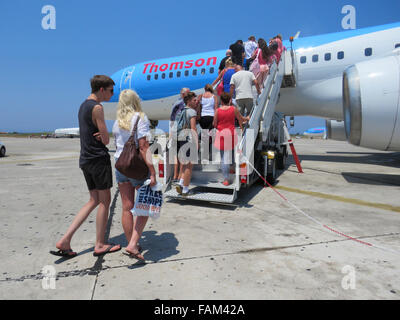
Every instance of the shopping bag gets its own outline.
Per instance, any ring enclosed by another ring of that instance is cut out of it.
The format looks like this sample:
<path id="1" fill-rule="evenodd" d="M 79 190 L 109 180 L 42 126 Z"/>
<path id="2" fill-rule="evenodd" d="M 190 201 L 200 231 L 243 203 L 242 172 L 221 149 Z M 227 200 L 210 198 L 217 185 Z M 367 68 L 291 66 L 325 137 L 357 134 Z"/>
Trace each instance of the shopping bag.
<path id="1" fill-rule="evenodd" d="M 134 206 L 131 211 L 134 216 L 147 216 L 156 219 L 160 217 L 161 209 L 163 201 L 162 188 L 162 184 L 158 183 L 154 186 L 150 188 L 150 178 L 137 190 L 137 194 Z"/>

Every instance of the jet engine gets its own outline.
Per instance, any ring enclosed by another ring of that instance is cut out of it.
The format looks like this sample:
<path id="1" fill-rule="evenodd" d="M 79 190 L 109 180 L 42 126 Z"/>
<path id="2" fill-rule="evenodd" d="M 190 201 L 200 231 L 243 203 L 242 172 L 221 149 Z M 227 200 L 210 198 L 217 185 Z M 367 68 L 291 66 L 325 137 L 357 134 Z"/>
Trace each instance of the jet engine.
<path id="1" fill-rule="evenodd" d="M 347 140 L 354 145 L 381 150 L 391 150 L 396 151 L 400 150 L 400 56 L 396 55 L 379 59 L 371 60 L 355 64 L 349 67 L 344 71 L 343 78 L 343 104 L 344 124 Z"/>
<path id="2" fill-rule="evenodd" d="M 326 120 L 327 139 L 332 140 L 341 141 L 345 141 L 347 140 L 344 125 L 344 121 L 334 120 Z"/>

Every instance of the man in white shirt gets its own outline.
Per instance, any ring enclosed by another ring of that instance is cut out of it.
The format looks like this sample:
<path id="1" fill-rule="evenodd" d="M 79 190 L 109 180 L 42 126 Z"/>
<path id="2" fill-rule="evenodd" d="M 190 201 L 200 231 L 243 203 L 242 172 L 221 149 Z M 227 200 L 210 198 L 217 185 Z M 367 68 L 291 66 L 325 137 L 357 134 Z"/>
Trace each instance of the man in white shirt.
<path id="1" fill-rule="evenodd" d="M 258 46 L 256 42 L 255 41 L 255 37 L 253 36 L 249 36 L 247 43 L 246 41 L 244 45 L 245 51 L 245 60 L 246 58 L 245 69 L 249 71 L 250 61 L 251 63 L 250 59 L 254 52 L 257 48 Z"/>
<path id="2" fill-rule="evenodd" d="M 249 116 L 253 106 L 254 100 L 252 86 L 255 85 L 257 90 L 258 96 L 261 92 L 260 87 L 253 73 L 249 71 L 242 70 L 242 68 L 238 67 L 239 70 L 232 76 L 230 83 L 230 93 L 232 96 L 235 91 L 236 97 L 236 102 L 239 108 L 242 115 L 245 115 L 244 112 L 246 109 L 246 115 Z"/>

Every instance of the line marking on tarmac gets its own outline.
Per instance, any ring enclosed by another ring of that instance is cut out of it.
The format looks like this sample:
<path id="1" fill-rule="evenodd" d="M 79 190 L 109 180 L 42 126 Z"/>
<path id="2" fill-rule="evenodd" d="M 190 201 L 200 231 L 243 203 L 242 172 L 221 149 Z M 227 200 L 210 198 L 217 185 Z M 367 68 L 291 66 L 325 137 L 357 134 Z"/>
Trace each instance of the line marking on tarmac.
<path id="1" fill-rule="evenodd" d="M 0 162 L 0 164 L 5 164 L 22 163 L 34 162 L 45 161 L 53 161 L 64 160 L 79 159 L 79 156 L 69 156 L 69 157 L 51 158 L 33 159 L 25 159 L 8 161 Z"/>
<path id="2" fill-rule="evenodd" d="M 400 207 L 390 205 L 381 203 L 370 202 L 362 200 L 350 198 L 334 195 L 317 192 L 304 190 L 300 189 L 282 186 L 275 186 L 274 188 L 290 192 L 302 194 L 325 199 L 348 203 L 380 209 L 387 210 L 400 213 Z"/>
<path id="3" fill-rule="evenodd" d="M 212 253 L 200 256 L 193 256 L 174 258 L 169 258 L 158 260 L 147 260 L 144 262 L 138 261 L 133 258 L 127 258 L 129 262 L 133 260 L 136 262 L 114 266 L 109 266 L 97 265 L 101 268 L 95 266 L 78 270 L 69 270 L 58 272 L 56 275 L 56 281 L 62 278 L 90 276 L 94 275 L 97 277 L 103 271 L 119 269 L 125 268 L 132 269 L 143 267 L 145 265 L 180 262 L 185 261 L 193 261 L 201 259 L 209 259 L 213 260 L 216 258 L 237 255 L 243 255 L 254 254 L 273 251 L 279 251 L 297 248 L 339 243 L 349 241 L 349 239 L 342 239 L 340 240 L 336 239 L 326 241 L 306 243 L 272 247 L 264 247 L 244 249 L 236 251 L 230 252 Z M 35 274 L 26 275 L 16 278 L 8 277 L 4 279 L 0 279 L 0 283 L 13 282 L 22 282 L 26 280 L 42 280 L 45 276 L 41 271 Z M 372 238 L 378 238 L 394 236 L 399 236 L 400 233 L 388 233 L 390 234 L 385 234 L 359 237 L 363 239 Z M 92 291 L 92 300 L 94 297 L 94 292 Z M 62 262 L 69 261 L 69 259 L 64 260 Z M 105 263 L 104 256 L 101 256 Z M 78 257 L 83 255 L 78 254 Z"/>
<path id="4" fill-rule="evenodd" d="M 337 234 L 346 238 L 365 245 L 370 247 L 374 247 L 382 250 L 398 254 L 400 254 L 400 251 L 395 250 L 388 248 L 383 247 L 362 241 L 354 237 L 349 236 L 344 233 L 334 229 L 321 222 L 315 218 L 305 212 L 299 208 L 293 203 L 284 196 L 263 177 L 246 157 L 244 156 L 247 162 L 257 174 L 273 192 L 286 202 L 290 204 L 294 209 L 309 219 L 322 227 L 327 229 Z M 348 199 L 343 197 L 339 197 L 340 200 L 346 199 L 346 201 L 350 199 Z M 370 204 L 367 202 L 361 202 L 364 204 Z M 327 196 L 324 194 L 319 194 L 322 195 Z M 318 195 L 318 193 L 313 193 Z M 292 188 L 290 189 L 297 190 Z M 358 201 L 355 198 L 354 200 Z M 302 191 L 304 190 L 299 190 Z M 332 196 L 335 197 L 337 196 Z M 388 206 L 391 207 L 393 206 Z"/>
<path id="5" fill-rule="evenodd" d="M 106 228 L 106 232 L 104 238 L 106 243 L 108 243 L 109 238 L 112 224 L 113 222 L 113 217 L 115 216 L 115 212 L 116 204 L 118 198 L 119 192 L 119 187 L 115 192 L 113 199 L 113 200 L 110 206 L 108 219 Z M 97 259 L 94 265 L 91 269 L 91 273 L 96 275 L 95 281 L 94 284 L 92 291 L 91 300 L 93 300 L 97 284 L 98 278 L 100 272 L 103 268 L 103 262 L 105 262 L 104 257 L 103 255 L 97 257 Z"/>

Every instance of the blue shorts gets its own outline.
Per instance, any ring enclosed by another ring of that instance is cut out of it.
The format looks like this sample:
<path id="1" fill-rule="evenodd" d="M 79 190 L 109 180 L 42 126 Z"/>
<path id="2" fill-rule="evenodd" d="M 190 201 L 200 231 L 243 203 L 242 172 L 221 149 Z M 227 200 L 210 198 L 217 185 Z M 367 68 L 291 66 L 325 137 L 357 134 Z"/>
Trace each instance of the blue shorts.
<path id="1" fill-rule="evenodd" d="M 138 180 L 131 178 L 126 177 L 126 176 L 121 173 L 116 169 L 115 170 L 115 174 L 117 183 L 124 183 L 129 182 L 131 183 L 133 187 L 142 186 L 147 179 L 147 178 L 143 180 Z"/>

